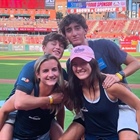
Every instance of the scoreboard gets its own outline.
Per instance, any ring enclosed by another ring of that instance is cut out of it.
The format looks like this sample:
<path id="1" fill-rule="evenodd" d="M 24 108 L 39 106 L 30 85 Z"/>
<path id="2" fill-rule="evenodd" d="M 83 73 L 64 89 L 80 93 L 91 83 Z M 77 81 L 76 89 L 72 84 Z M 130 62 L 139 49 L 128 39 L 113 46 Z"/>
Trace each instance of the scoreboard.
<path id="1" fill-rule="evenodd" d="M 44 8 L 49 9 L 54 9 L 55 7 L 55 0 L 0 0 L 0 8 L 13 8 L 28 9 L 46 9 Z"/>
<path id="2" fill-rule="evenodd" d="M 126 0 L 67 0 L 67 8 L 68 8 L 67 12 L 70 13 L 81 12 L 79 13 L 84 12 L 82 13 L 87 12 L 110 12 L 121 11 L 125 11 L 126 9 Z"/>

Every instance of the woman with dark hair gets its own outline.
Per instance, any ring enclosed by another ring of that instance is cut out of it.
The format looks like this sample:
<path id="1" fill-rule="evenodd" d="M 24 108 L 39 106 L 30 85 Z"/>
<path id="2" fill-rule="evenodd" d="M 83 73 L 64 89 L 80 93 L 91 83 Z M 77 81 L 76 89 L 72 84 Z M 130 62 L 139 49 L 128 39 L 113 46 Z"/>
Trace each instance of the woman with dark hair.
<path id="1" fill-rule="evenodd" d="M 117 130 L 119 113 L 118 100 L 119 99 L 120 99 L 130 106 L 135 109 L 136 113 L 136 119 L 139 126 L 139 132 L 140 130 L 140 101 L 138 97 L 134 94 L 123 84 L 121 82 L 113 84 L 112 86 L 106 89 L 104 89 L 102 85 L 105 78 L 105 75 L 102 74 L 99 69 L 98 64 L 95 58 L 93 50 L 89 47 L 84 45 L 80 45 L 73 48 L 70 57 L 70 66 L 69 89 L 69 97 L 70 101 L 68 102 L 72 102 L 74 107 L 74 110 L 76 114 L 80 115 L 79 120 L 83 121 L 83 125 L 85 128 L 85 139 L 88 140 L 117 140 L 119 139 Z M 77 140 L 82 136 L 84 130 L 79 125 L 82 123 L 74 123 L 74 121 L 59 140 L 66 140 L 67 138 Z M 76 122 L 77 122 L 78 117 L 77 119 L 76 117 Z"/>

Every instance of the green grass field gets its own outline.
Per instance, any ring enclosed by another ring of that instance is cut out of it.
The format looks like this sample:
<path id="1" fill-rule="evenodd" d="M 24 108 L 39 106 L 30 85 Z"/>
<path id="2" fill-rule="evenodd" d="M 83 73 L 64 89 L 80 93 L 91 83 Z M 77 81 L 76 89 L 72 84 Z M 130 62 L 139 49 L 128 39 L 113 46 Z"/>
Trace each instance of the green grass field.
<path id="1" fill-rule="evenodd" d="M 0 79 L 16 79 L 18 75 L 24 64 L 28 62 L 32 60 L 32 56 L 35 59 L 42 55 L 42 52 L 37 53 L 35 52 L 0 52 Z M 0 84 L 0 100 L 5 100 L 11 91 L 13 87 L 13 84 Z M 140 75 L 140 71 L 137 71 L 137 72 L 127 78 L 128 82 L 132 84 L 140 84 L 140 80 L 139 79 Z M 67 111 L 66 110 L 65 125 L 65 129 L 66 129 L 73 119 L 73 114 L 71 112 Z M 6 57 L 6 56 L 10 57 L 11 56 L 17 57 L 18 56 L 24 56 L 22 60 L 10 60 L 10 58 L 7 60 L 3 60 L 2 57 Z M 133 92 L 139 97 L 140 97 L 140 89 L 132 89 Z M 140 57 L 140 53 L 132 53 L 132 55 L 136 57 Z M 69 52 L 65 52 L 64 55 L 65 56 L 69 56 Z M 65 59 L 61 59 L 60 62 L 65 63 L 66 61 Z M 30 60 L 28 58 L 27 60 L 25 59 L 29 57 L 30 57 Z"/>

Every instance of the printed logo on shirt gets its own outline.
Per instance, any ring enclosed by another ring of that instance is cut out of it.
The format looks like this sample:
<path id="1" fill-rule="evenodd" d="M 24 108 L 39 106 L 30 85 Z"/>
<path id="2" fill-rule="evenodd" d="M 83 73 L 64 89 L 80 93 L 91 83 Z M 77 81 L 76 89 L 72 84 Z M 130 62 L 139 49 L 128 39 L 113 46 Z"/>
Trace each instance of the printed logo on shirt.
<path id="1" fill-rule="evenodd" d="M 22 77 L 21 80 L 27 83 L 29 82 L 29 79 L 28 79 L 24 77 Z"/>
<path id="2" fill-rule="evenodd" d="M 85 112 L 89 112 L 88 111 L 86 107 L 84 107 L 80 109 L 82 110 L 81 111 Z"/>
<path id="3" fill-rule="evenodd" d="M 101 58 L 96 61 L 98 61 L 98 65 L 100 69 L 101 70 L 102 70 L 107 67 L 107 66 L 102 58 Z"/>
<path id="4" fill-rule="evenodd" d="M 37 116 L 31 117 L 33 116 L 29 116 L 30 119 L 35 120 L 41 120 L 41 118 Z"/>

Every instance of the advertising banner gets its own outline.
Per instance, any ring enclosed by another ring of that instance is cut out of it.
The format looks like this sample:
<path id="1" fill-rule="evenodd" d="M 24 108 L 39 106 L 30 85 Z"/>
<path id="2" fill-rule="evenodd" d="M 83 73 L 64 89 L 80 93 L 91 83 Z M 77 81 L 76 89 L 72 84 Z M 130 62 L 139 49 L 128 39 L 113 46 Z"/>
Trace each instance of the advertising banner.
<path id="1" fill-rule="evenodd" d="M 41 46 L 37 45 L 29 45 L 29 51 L 35 51 L 40 52 L 40 47 L 42 50 Z"/>
<path id="2" fill-rule="evenodd" d="M 127 46 L 129 47 L 125 46 L 121 46 L 121 49 L 125 51 L 126 52 L 136 52 L 136 46 Z"/>
<path id="3" fill-rule="evenodd" d="M 0 8 L 18 8 L 23 9 L 21 8 L 26 9 L 44 9 L 45 7 L 45 0 L 0 0 Z"/>
<path id="4" fill-rule="evenodd" d="M 46 31 L 44 32 L 58 31 L 58 28 L 31 28 L 21 27 L 17 28 L 5 27 L 0 27 L 0 31 L 28 31 L 32 32 L 37 31 L 42 32 Z"/>
<path id="5" fill-rule="evenodd" d="M 8 45 L 2 44 L 0 44 L 0 51 L 8 51 Z"/>
<path id="6" fill-rule="evenodd" d="M 126 0 L 107 0 L 109 1 L 105 0 L 68 0 L 67 5 L 67 9 L 68 7 L 67 11 L 68 13 L 72 13 L 83 12 L 83 13 L 88 12 L 111 12 L 126 11 Z"/>
<path id="7" fill-rule="evenodd" d="M 68 8 L 86 8 L 86 2 L 68 2 L 67 5 Z"/>
<path id="8" fill-rule="evenodd" d="M 55 9 L 55 0 L 45 0 L 45 8 L 48 9 Z"/>
<path id="9" fill-rule="evenodd" d="M 120 43 L 121 49 L 125 51 L 126 52 L 134 52 L 138 51 L 136 50 L 138 42 L 139 41 L 135 41 L 132 40 L 128 41 L 120 41 Z"/>
<path id="10" fill-rule="evenodd" d="M 12 50 L 17 51 L 24 51 L 24 45 L 13 45 L 12 48 Z"/>

